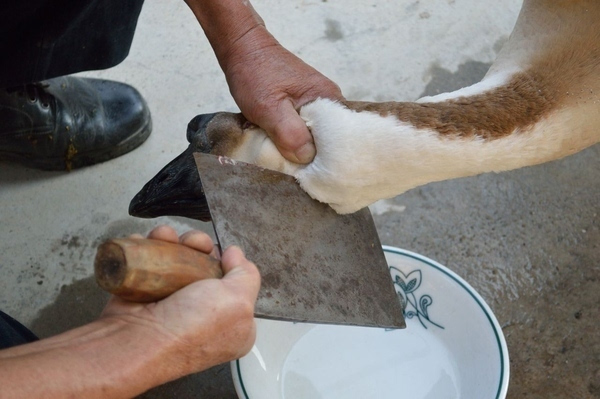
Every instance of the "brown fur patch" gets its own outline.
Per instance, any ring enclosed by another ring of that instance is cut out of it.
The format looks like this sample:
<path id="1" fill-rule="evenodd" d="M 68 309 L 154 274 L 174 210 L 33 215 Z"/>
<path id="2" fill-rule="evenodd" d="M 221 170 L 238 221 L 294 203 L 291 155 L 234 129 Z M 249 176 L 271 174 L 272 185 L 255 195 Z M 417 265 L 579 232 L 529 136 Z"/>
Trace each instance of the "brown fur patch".
<path id="1" fill-rule="evenodd" d="M 487 139 L 496 139 L 510 134 L 517 128 L 532 125 L 555 106 L 558 100 L 555 93 L 528 74 L 518 74 L 506 85 L 482 94 L 434 103 L 401 103 L 397 102 L 381 103 L 346 103 L 350 108 L 357 111 L 370 111 L 378 113 L 384 116 L 392 115 L 401 121 L 409 123 L 419 129 L 432 129 L 445 136 L 460 137 L 470 137 L 475 136 Z"/>
<path id="2" fill-rule="evenodd" d="M 575 107 L 579 104 L 597 100 L 600 89 L 600 31 L 597 27 L 600 8 L 598 3 L 583 2 L 587 4 L 574 5 L 578 9 L 564 10 L 565 4 L 555 4 L 569 21 L 562 19 L 562 25 L 556 27 L 557 32 L 549 33 L 544 42 L 545 52 L 532 57 L 528 67 L 513 76 L 507 84 L 480 94 L 434 103 L 389 102 L 385 103 L 345 102 L 347 107 L 358 112 L 369 111 L 385 116 L 392 115 L 401 121 L 409 123 L 420 129 L 431 129 L 446 137 L 480 137 L 488 140 L 501 138 L 516 132 L 525 131 L 550 113 L 562 107 Z M 529 5 L 552 8 L 547 2 Z"/>
<path id="3" fill-rule="evenodd" d="M 246 118 L 240 113 L 219 112 L 207 124 L 205 133 L 209 141 L 211 149 L 210 152 L 216 155 L 231 154 L 240 144 L 243 138 L 244 131 L 248 122 Z"/>

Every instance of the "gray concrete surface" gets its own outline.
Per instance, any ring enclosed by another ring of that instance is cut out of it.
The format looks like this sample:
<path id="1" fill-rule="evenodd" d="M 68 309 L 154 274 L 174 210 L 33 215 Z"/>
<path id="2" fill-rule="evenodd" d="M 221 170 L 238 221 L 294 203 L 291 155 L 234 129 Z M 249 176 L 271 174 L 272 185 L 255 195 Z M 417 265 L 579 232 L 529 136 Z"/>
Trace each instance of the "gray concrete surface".
<path id="1" fill-rule="evenodd" d="M 475 287 L 493 309 L 507 337 L 511 359 L 509 398 L 600 398 L 600 335 L 597 330 L 600 319 L 600 146 L 596 146 L 567 159 L 507 173 L 486 175 L 427 185 L 373 207 L 381 242 L 420 253 L 450 267 Z M 45 173 L 2 163 L 0 177 L 0 308 L 21 320 L 43 338 L 95 319 L 107 298 L 92 281 L 92 261 L 96 246 L 105 238 L 147 231 L 156 224 L 168 222 L 182 232 L 191 227 L 210 230 L 210 225 L 178 218 L 162 218 L 150 221 L 127 216 L 128 201 L 158 170 L 186 147 L 185 126 L 195 114 L 224 110 L 236 110 L 221 73 L 200 28 L 182 1 L 152 1 L 144 6 L 130 56 L 124 63 L 108 71 L 90 72 L 83 75 L 115 79 L 134 84 L 147 99 L 153 113 L 154 131 L 149 141 L 133 153 L 107 163 L 68 173 Z M 521 1 L 464 0 L 394 1 L 324 0 L 254 0 L 255 5 L 276 37 L 288 48 L 338 83 L 349 100 L 412 100 L 422 95 L 452 90 L 479 80 L 510 33 Z M 219 366 L 205 372 L 176 381 L 142 395 L 146 398 L 235 398 L 228 366 Z"/>

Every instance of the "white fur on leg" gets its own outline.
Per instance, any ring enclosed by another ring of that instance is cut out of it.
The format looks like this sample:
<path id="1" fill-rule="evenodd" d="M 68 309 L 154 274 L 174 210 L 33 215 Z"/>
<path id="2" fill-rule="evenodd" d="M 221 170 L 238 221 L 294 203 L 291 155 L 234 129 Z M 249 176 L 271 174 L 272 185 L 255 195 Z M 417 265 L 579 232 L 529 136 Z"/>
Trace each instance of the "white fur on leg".
<path id="1" fill-rule="evenodd" d="M 432 141 L 434 133 L 427 131 L 420 132 L 419 138 L 414 137 L 415 130 L 411 125 L 400 122 L 393 117 L 384 117 L 371 112 L 356 112 L 327 99 L 320 99 L 302 107 L 300 114 L 312 132 L 317 150 L 317 154 L 313 162 L 305 166 L 300 166 L 294 174 L 305 191 L 315 199 L 329 204 L 339 213 L 351 213 L 380 199 L 394 196 L 421 183 L 422 179 L 414 175 L 417 170 L 415 163 L 421 164 L 430 162 L 423 147 L 428 136 Z M 402 150 L 408 148 L 408 153 Z M 422 155 L 422 162 L 418 161 Z"/>
<path id="2" fill-rule="evenodd" d="M 313 162 L 305 166 L 301 166 L 293 173 L 305 191 L 315 199 L 330 204 L 338 213 L 350 213 L 381 199 L 393 197 L 417 186 L 432 182 L 490 172 L 498 172 L 541 163 L 567 155 L 586 147 L 597 140 L 597 133 L 590 131 L 589 126 L 572 123 L 573 114 L 569 110 L 553 113 L 525 131 L 517 131 L 501 139 L 487 141 L 477 137 L 463 138 L 444 137 L 429 129 L 419 129 L 392 116 L 383 117 L 373 112 L 356 112 L 330 100 L 320 99 L 303 107 L 300 113 L 311 130 L 316 144 L 317 154 Z M 566 147 L 564 129 L 569 131 L 570 146 Z"/>
<path id="3" fill-rule="evenodd" d="M 377 113 L 365 111 L 357 112 L 331 100 L 319 99 L 302 107 L 300 114 L 311 130 L 317 150 L 316 158 L 309 165 L 298 165 L 285 160 L 263 130 L 259 128 L 247 132 L 239 147 L 231 154 L 225 154 L 239 160 L 255 164 L 295 176 L 304 190 L 312 197 L 331 206 L 339 213 L 351 213 L 382 199 L 393 197 L 415 187 L 432 182 L 490 172 L 498 172 L 541 163 L 574 153 L 598 141 L 599 132 L 595 128 L 600 121 L 591 117 L 597 109 L 592 101 L 576 110 L 566 109 L 552 113 L 525 130 L 517 130 L 502 139 L 486 140 L 476 137 L 463 138 L 445 137 L 430 129 L 419 129 L 392 116 L 383 117 Z"/>

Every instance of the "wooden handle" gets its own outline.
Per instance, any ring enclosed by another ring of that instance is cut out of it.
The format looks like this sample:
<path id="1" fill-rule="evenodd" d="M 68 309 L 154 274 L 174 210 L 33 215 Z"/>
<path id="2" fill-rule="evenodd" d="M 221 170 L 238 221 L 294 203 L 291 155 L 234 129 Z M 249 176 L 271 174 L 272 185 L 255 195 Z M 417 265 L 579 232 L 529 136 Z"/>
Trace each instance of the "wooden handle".
<path id="1" fill-rule="evenodd" d="M 164 298 L 183 287 L 195 281 L 210 278 L 221 278 L 223 275 L 220 263 L 217 259 L 203 253 L 182 245 L 151 239 L 124 238 L 108 240 L 98 247 L 94 265 L 96 280 L 103 289 L 126 300 L 137 302 L 153 302 Z"/>

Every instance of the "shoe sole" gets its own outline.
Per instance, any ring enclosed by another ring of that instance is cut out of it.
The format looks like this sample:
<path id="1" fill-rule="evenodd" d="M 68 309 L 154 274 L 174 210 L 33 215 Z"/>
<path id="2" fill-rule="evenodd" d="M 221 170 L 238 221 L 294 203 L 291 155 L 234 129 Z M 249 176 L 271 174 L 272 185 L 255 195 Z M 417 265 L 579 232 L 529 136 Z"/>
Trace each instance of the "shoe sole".
<path id="1" fill-rule="evenodd" d="M 75 152 L 69 155 L 67 152 L 64 157 L 44 158 L 25 158 L 21 156 L 17 156 L 13 153 L 6 153 L 0 152 L 0 160 L 5 161 L 18 163 L 27 167 L 49 171 L 68 171 L 104 162 L 118 157 L 134 150 L 146 141 L 152 130 L 152 119 L 149 117 L 146 124 L 141 127 L 138 131 L 130 135 L 124 140 L 116 145 L 109 148 L 96 150 L 87 152 Z"/>

